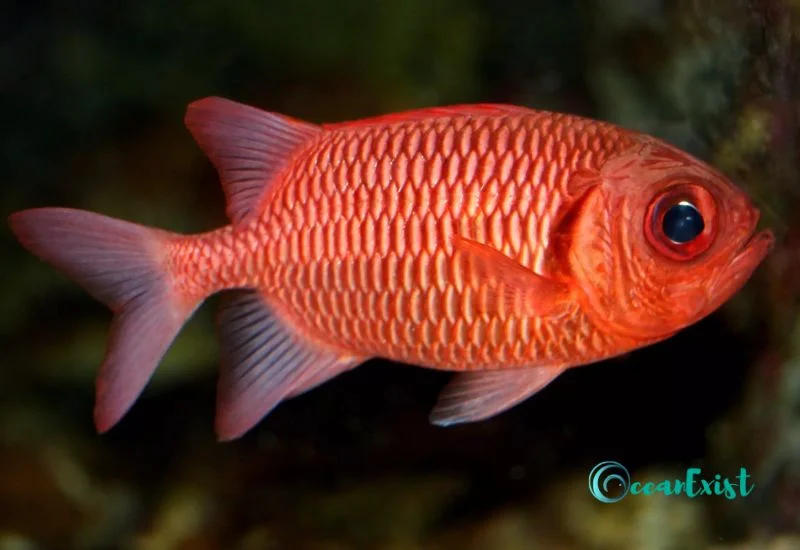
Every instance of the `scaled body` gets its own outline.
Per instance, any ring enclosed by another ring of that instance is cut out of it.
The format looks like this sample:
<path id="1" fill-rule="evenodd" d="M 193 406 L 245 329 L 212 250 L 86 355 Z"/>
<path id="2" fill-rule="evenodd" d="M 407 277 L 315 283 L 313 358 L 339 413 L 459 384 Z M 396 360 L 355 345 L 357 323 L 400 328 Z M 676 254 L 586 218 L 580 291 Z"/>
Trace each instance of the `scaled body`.
<path id="1" fill-rule="evenodd" d="M 334 126 L 300 149 L 248 221 L 230 233 L 214 234 L 236 264 L 221 261 L 227 254 L 221 250 L 202 255 L 195 240 L 180 243 L 177 264 L 189 266 L 187 292 L 206 293 L 208 288 L 251 287 L 260 288 L 307 338 L 361 357 L 379 356 L 436 368 L 474 370 L 569 362 L 575 363 L 604 356 L 611 339 L 592 327 L 575 302 L 556 315 L 542 317 L 528 308 L 485 309 L 486 296 L 492 292 L 490 280 L 471 282 L 455 251 L 454 236 L 461 235 L 485 244 L 536 273 L 549 276 L 546 253 L 553 225 L 569 196 L 569 178 L 578 171 L 597 171 L 607 157 L 632 145 L 633 139 L 603 124 L 579 119 L 511 109 L 504 111 L 433 118 L 425 117 Z"/>

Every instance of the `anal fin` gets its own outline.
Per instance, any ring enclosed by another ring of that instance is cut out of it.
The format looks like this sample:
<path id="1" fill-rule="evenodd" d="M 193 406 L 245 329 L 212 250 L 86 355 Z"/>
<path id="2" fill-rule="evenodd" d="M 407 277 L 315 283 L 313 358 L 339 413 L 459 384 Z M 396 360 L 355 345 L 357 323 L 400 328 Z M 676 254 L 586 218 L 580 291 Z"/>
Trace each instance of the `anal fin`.
<path id="1" fill-rule="evenodd" d="M 253 427 L 282 401 L 312 388 L 358 364 L 360 360 L 314 347 L 299 336 L 294 329 L 277 317 L 269 305 L 257 291 L 236 290 L 224 295 L 218 321 L 221 339 L 222 368 L 218 384 L 216 430 L 219 440 L 226 441 L 238 438 Z"/>
<path id="2" fill-rule="evenodd" d="M 542 389 L 562 373 L 566 367 L 536 367 L 521 369 L 458 373 L 449 383 L 442 392 L 430 416 L 431 423 L 442 427 L 487 419 L 507 410 L 528 398 Z"/>
<path id="3" fill-rule="evenodd" d="M 291 391 L 286 397 L 287 399 L 299 396 L 308 392 L 340 375 L 354 368 L 364 361 L 362 359 L 354 358 L 341 357 L 337 363 L 328 369 L 319 371 L 312 376 L 295 385 Z"/>

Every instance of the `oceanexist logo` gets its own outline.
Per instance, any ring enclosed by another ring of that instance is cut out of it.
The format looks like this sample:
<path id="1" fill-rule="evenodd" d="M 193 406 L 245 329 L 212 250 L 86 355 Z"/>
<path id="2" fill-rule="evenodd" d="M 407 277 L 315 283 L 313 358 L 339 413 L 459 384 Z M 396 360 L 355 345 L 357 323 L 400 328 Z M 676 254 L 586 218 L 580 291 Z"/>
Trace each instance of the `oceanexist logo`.
<path id="1" fill-rule="evenodd" d="M 722 496 L 731 500 L 749 495 L 754 488 L 754 484 L 747 485 L 747 480 L 750 476 L 744 467 L 740 468 L 739 474 L 733 480 L 717 474 L 706 478 L 700 468 L 688 468 L 684 479 L 650 481 L 643 483 L 639 481 L 632 481 L 628 471 L 620 462 L 606 461 L 598 464 L 591 470 L 588 480 L 590 494 L 602 503 L 618 502 L 628 495 L 651 495 L 657 492 L 669 496 L 676 495 L 683 495 L 690 498 L 701 496 Z"/>

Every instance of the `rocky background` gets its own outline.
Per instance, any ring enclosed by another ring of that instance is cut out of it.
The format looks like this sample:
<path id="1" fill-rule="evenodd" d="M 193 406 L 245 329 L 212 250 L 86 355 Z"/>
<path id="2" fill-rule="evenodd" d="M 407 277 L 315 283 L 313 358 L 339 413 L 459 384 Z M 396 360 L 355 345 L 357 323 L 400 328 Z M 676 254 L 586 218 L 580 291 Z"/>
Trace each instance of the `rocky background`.
<path id="1" fill-rule="evenodd" d="M 216 444 L 212 425 L 217 361 L 212 299 L 184 330 L 136 407 L 113 431 L 100 437 L 92 431 L 93 379 L 104 350 L 110 313 L 73 283 L 23 252 L 5 228 L 0 233 L 0 549 L 113 549 L 481 550 L 554 549 L 691 550 L 800 549 L 800 220 L 796 215 L 800 201 L 800 3 L 796 0 L 476 0 L 320 1 L 70 2 L 6 0 L 0 22 L 0 164 L 2 213 L 35 206 L 63 204 L 179 231 L 200 231 L 226 223 L 216 175 L 181 123 L 186 103 L 209 94 L 220 95 L 322 123 L 429 105 L 480 101 L 507 102 L 592 116 L 655 134 L 719 166 L 751 193 L 780 238 L 775 251 L 742 293 L 718 313 L 660 345 L 565 375 L 539 396 L 490 421 L 443 430 L 427 425 L 427 415 L 448 375 L 374 361 L 280 407 L 241 441 Z M 745 466 L 756 488 L 745 498 L 630 495 L 618 503 L 602 504 L 588 493 L 587 476 L 593 465 L 615 459 L 641 480 L 681 479 L 690 466 L 732 477 Z"/>

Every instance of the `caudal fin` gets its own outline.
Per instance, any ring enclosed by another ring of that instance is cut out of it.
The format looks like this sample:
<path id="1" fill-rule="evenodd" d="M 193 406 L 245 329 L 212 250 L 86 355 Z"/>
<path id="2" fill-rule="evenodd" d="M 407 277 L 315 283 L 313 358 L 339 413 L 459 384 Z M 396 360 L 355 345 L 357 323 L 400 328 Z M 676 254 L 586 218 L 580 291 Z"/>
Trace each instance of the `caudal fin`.
<path id="1" fill-rule="evenodd" d="M 42 208 L 22 211 L 11 215 L 9 219 L 12 231 L 23 246 L 79 283 L 93 296 L 107 305 L 114 313 L 106 354 L 98 376 L 94 416 L 97 430 L 102 433 L 114 426 L 127 412 L 141 393 L 178 332 L 200 303 L 203 297 L 185 297 L 175 292 L 166 265 L 167 242 L 178 237 L 174 234 L 90 212 L 63 208 Z"/>

